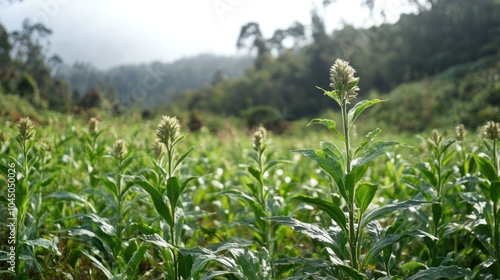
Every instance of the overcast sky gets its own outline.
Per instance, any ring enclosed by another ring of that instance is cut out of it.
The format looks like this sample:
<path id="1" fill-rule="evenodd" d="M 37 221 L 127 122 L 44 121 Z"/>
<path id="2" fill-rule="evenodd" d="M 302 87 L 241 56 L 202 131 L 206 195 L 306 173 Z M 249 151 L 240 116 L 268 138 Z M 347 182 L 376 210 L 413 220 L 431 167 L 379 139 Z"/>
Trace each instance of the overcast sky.
<path id="1" fill-rule="evenodd" d="M 58 54 L 65 63 L 71 64 L 76 61 L 88 62 L 100 69 L 104 69 L 123 64 L 132 64 L 156 61 L 168 62 L 184 57 L 205 53 L 228 55 L 237 54 L 236 43 L 241 26 L 251 21 L 258 22 L 265 38 L 271 37 L 276 29 L 289 27 L 295 20 L 310 26 L 310 12 L 314 2 L 321 8 L 321 0 L 181 0 L 34 0 L 25 0 L 8 4 L 0 4 L 0 21 L 8 31 L 19 30 L 25 18 L 43 23 L 53 31 L 50 40 L 49 54 Z M 327 8 L 325 15 L 328 32 L 339 28 L 345 23 L 361 26 L 371 23 L 368 10 L 360 5 L 360 0 L 338 0 Z M 397 0 L 383 0 L 389 11 L 389 21 L 395 21 L 404 9 Z"/>

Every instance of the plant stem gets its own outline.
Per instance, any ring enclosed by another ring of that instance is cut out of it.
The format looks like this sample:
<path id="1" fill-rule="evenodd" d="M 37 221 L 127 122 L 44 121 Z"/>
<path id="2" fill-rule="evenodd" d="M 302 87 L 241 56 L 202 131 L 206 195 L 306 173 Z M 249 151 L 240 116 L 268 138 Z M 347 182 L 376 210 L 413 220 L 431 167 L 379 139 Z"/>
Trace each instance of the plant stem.
<path id="1" fill-rule="evenodd" d="M 357 237 L 358 235 L 355 226 L 355 209 L 354 202 L 350 197 L 348 202 L 349 218 L 349 242 L 351 254 L 351 264 L 354 269 L 358 270 L 357 249 Z M 341 107 L 342 115 L 343 127 L 345 140 L 346 162 L 346 174 L 349 174 L 351 171 L 351 161 L 350 140 L 348 119 L 347 108 L 347 99 Z"/>
<path id="2" fill-rule="evenodd" d="M 117 194 L 118 202 L 117 200 L 118 205 L 117 214 L 117 236 L 119 241 L 120 247 L 122 243 L 122 202 L 123 198 L 122 187 L 121 177 L 122 167 L 122 160 L 120 157 L 118 160 L 117 185 Z M 117 254 L 119 254 L 121 250 L 121 246 L 118 250 Z"/>
<path id="3" fill-rule="evenodd" d="M 497 139 L 493 139 L 492 148 L 492 158 L 494 166 L 498 176 L 500 175 L 499 172 L 500 170 L 499 161 L 497 157 L 497 145 L 498 141 Z"/>
<path id="4" fill-rule="evenodd" d="M 499 220 L 497 207 L 497 203 L 495 201 L 494 203 L 494 208 L 493 206 L 494 216 L 494 231 L 493 229 L 494 241 L 495 259 L 499 260 L 500 258 L 500 241 L 499 224 Z"/>

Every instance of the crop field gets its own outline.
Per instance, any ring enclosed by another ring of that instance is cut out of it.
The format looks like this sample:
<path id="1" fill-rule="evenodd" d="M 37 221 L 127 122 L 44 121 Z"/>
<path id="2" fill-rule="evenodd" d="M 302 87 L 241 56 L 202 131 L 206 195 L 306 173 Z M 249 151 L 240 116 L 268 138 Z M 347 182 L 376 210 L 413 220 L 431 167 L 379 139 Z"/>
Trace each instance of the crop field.
<path id="1" fill-rule="evenodd" d="M 479 131 L 468 131 L 462 126 L 406 138 L 404 142 L 373 127 L 366 134 L 356 133 L 355 122 L 363 118 L 362 112 L 386 100 L 357 100 L 357 77 L 340 75 L 332 78 L 333 91 L 324 90 L 326 100 L 339 110 L 340 121 L 313 119 L 303 133 L 274 134 L 262 127 L 246 132 L 228 121 L 226 130 L 215 133 L 205 129 L 190 134 L 174 115 L 142 121 L 131 118 L 97 119 L 53 118 L 41 125 L 27 118 L 2 124 L 0 139 L 0 209 L 1 279 L 414 279 L 498 279 L 500 275 L 500 189 L 498 144 L 500 137 L 500 123 L 488 122 Z M 350 66 L 338 60 L 334 67 L 349 74 Z"/>

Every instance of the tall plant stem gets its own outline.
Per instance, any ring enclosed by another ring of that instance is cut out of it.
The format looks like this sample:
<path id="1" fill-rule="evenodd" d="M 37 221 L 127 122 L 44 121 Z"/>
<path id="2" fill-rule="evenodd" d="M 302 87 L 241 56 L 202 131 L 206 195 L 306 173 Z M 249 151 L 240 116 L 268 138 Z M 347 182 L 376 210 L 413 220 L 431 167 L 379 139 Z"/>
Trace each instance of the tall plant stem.
<path id="1" fill-rule="evenodd" d="M 261 206 L 264 212 L 267 216 L 271 216 L 267 212 L 267 195 L 265 192 L 265 187 L 263 178 L 264 172 L 264 162 L 265 160 L 263 156 L 263 151 L 257 151 L 258 157 L 259 171 L 261 175 L 259 180 L 260 190 L 259 189 L 260 194 L 259 201 L 260 199 Z M 268 251 L 271 261 L 274 259 L 274 244 L 273 229 L 271 223 L 266 223 L 266 226 L 264 236 L 265 241 L 264 245 Z M 271 265 L 271 271 L 272 279 L 275 279 L 275 272 L 274 267 L 275 266 Z"/>
<path id="2" fill-rule="evenodd" d="M 351 264 L 354 269 L 358 270 L 357 249 L 357 235 L 355 225 L 355 210 L 354 201 L 350 198 L 348 202 L 349 220 L 349 242 L 351 254 Z M 345 141 L 346 161 L 346 174 L 349 174 L 351 171 L 351 163 L 352 157 L 350 147 L 350 137 L 349 132 L 350 128 L 348 122 L 347 104 L 347 100 L 342 103 L 341 110 L 342 118 Z"/>
<path id="3" fill-rule="evenodd" d="M 122 186 L 121 176 L 122 168 L 122 159 L 120 158 L 118 162 L 117 173 L 117 200 L 118 198 L 117 205 L 118 209 L 117 210 L 117 235 L 119 242 L 119 244 L 122 244 L 122 232 L 123 228 L 122 213 L 122 203 L 123 199 Z M 118 250 L 117 254 L 118 253 L 119 254 L 121 250 L 121 246 Z"/>

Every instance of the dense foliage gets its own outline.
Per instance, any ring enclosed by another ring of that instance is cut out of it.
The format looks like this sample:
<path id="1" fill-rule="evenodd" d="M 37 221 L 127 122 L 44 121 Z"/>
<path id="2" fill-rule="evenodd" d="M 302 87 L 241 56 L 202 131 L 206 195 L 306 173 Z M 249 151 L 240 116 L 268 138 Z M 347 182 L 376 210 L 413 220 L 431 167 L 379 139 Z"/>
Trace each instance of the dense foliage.
<path id="1" fill-rule="evenodd" d="M 289 134 L 271 138 L 264 127 L 258 127 L 250 138 L 231 125 L 217 135 L 204 128 L 194 135 L 184 135 L 178 118 L 163 116 L 156 127 L 150 122 L 128 117 L 101 121 L 93 117 L 84 125 L 70 117 L 64 119 L 50 118 L 41 130 L 27 117 L 15 124 L 5 121 L 0 135 L 1 226 L 2 246 L 0 273 L 7 279 L 162 279 L 493 279 L 500 277 L 500 190 L 499 153 L 500 123 L 492 121 L 486 123 L 477 134 L 469 135 L 463 125 L 456 127 L 452 138 L 434 129 L 412 147 L 395 141 L 375 141 L 381 129 L 371 129 L 364 138 L 356 137 L 355 124 L 365 110 L 385 100 L 374 99 L 350 105 L 358 95 L 359 78 L 354 77 L 355 70 L 345 61 L 337 60 L 330 70 L 331 89 L 322 91 L 341 106 L 341 120 L 338 130 L 336 120 L 315 118 L 309 123 L 324 125 L 332 134 L 310 133 L 306 137 Z M 320 149 L 303 148 L 323 140 Z M 290 150 L 304 156 L 291 156 Z"/>

